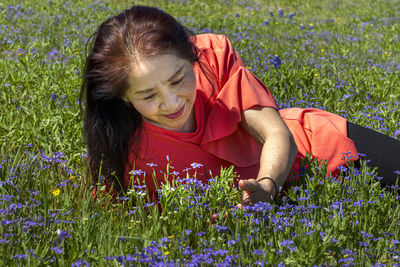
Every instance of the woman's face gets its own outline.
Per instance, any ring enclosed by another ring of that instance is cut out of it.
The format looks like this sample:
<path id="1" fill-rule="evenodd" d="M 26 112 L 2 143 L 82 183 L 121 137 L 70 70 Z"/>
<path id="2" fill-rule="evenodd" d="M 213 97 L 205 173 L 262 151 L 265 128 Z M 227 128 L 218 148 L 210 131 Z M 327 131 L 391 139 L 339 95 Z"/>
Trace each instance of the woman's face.
<path id="1" fill-rule="evenodd" d="M 190 62 L 173 54 L 167 54 L 148 58 L 139 58 L 131 69 L 131 74 L 129 78 L 129 88 L 126 93 L 125 100 L 131 102 L 135 108 L 142 116 L 144 120 L 152 124 L 165 129 L 180 132 L 193 132 L 196 127 L 194 111 L 195 91 L 196 81 L 193 66 Z"/>

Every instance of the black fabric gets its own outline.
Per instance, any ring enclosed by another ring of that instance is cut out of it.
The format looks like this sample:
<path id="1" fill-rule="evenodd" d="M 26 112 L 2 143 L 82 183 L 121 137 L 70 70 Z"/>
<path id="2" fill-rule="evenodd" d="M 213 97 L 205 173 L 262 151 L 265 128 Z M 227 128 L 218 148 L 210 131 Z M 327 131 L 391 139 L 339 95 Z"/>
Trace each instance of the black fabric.
<path id="1" fill-rule="evenodd" d="M 368 128 L 349 122 L 347 122 L 348 136 L 354 142 L 358 152 L 366 155 L 366 159 L 370 161 L 369 166 L 374 167 L 378 167 L 377 172 L 378 176 L 383 177 L 381 181 L 382 185 L 393 185 L 396 183 L 396 179 L 399 178 L 399 184 L 400 182 L 400 175 L 396 174 L 395 171 L 400 171 L 400 141 L 397 140 L 391 137 L 380 133 Z M 355 163 L 359 165 L 359 162 Z"/>

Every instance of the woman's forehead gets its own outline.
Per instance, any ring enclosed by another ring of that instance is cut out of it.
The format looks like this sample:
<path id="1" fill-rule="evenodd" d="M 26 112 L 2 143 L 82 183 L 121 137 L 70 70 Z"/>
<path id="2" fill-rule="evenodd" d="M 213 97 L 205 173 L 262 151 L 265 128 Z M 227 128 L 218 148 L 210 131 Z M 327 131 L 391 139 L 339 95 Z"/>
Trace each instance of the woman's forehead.
<path id="1" fill-rule="evenodd" d="M 163 55 L 146 58 L 138 58 L 133 65 L 132 63 L 129 79 L 132 85 L 134 84 L 136 89 L 140 90 L 142 86 L 156 82 L 160 82 L 165 83 L 175 74 L 179 71 L 184 69 L 184 68 L 188 63 L 187 61 L 172 54 L 167 54 Z"/>

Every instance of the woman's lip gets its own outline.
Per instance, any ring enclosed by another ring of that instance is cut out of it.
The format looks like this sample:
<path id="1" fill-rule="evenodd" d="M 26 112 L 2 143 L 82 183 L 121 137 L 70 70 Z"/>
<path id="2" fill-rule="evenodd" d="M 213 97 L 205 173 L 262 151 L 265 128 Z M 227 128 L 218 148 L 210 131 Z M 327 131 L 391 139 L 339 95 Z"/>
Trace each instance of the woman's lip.
<path id="1" fill-rule="evenodd" d="M 171 119 L 175 119 L 182 115 L 184 111 L 184 107 L 186 106 L 182 106 L 182 108 L 175 113 L 167 115 L 165 115 L 167 118 Z"/>

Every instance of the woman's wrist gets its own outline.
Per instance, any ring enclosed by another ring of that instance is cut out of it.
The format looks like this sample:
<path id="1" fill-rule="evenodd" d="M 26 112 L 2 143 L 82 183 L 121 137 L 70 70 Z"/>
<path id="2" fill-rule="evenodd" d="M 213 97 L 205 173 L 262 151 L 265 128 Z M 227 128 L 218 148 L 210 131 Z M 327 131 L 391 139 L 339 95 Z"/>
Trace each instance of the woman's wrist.
<path id="1" fill-rule="evenodd" d="M 277 184 L 275 180 L 270 177 L 263 177 L 255 180 L 258 182 L 260 182 L 264 180 L 268 180 L 272 182 L 273 183 L 275 192 L 274 193 L 274 199 L 276 198 L 279 192 Z"/>

